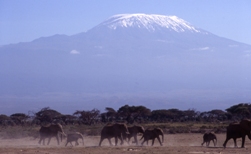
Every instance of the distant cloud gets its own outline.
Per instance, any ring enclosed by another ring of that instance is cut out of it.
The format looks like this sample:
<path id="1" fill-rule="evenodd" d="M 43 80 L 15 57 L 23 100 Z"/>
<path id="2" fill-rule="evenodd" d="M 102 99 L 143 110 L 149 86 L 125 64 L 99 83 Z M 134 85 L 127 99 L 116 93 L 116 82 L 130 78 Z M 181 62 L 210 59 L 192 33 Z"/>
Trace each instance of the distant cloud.
<path id="1" fill-rule="evenodd" d="M 234 44 L 230 45 L 228 46 L 230 47 L 238 47 L 238 45 Z"/>
<path id="2" fill-rule="evenodd" d="M 244 57 L 246 57 L 250 58 L 251 56 L 251 51 L 249 50 L 244 51 L 245 54 Z"/>
<path id="3" fill-rule="evenodd" d="M 166 43 L 175 43 L 173 41 L 165 40 L 164 40 L 159 39 L 155 41 Z"/>
<path id="4" fill-rule="evenodd" d="M 245 57 L 251 57 L 251 54 L 246 54 Z"/>
<path id="5" fill-rule="evenodd" d="M 198 48 L 198 50 L 208 50 L 210 48 L 208 47 L 201 47 L 203 48 Z"/>
<path id="6" fill-rule="evenodd" d="M 207 50 L 211 49 L 208 47 L 203 47 L 199 48 L 194 48 L 190 50 L 199 50 L 200 51 Z"/>
<path id="7" fill-rule="evenodd" d="M 76 50 L 72 50 L 71 52 L 70 50 L 70 54 L 80 54 L 80 52 Z"/>
<path id="8" fill-rule="evenodd" d="M 99 49 L 103 49 L 103 47 L 101 46 L 94 46 L 94 47 Z"/>

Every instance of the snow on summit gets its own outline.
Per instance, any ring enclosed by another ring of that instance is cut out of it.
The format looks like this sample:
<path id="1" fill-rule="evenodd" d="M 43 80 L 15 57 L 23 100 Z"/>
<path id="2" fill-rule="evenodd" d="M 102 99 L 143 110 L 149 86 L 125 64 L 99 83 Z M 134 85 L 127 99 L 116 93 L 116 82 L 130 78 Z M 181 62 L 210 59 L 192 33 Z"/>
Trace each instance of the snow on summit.
<path id="1" fill-rule="evenodd" d="M 194 32 L 200 32 L 200 31 L 184 20 L 179 18 L 176 16 L 168 16 L 153 14 L 119 14 L 111 17 L 107 20 L 100 24 L 107 26 L 112 29 L 116 29 L 119 27 L 128 27 L 145 28 L 149 31 L 154 31 L 160 28 L 165 28 L 176 31 L 177 32 L 183 32 L 187 31 Z"/>

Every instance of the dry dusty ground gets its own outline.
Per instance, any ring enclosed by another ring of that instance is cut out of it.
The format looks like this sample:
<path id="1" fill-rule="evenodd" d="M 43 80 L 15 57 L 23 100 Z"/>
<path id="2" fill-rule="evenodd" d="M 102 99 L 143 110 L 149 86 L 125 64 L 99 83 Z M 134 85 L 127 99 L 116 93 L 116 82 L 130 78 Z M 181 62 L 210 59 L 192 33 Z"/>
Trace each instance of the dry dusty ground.
<path id="1" fill-rule="evenodd" d="M 233 141 L 231 140 L 228 142 L 226 150 L 222 146 L 225 139 L 225 134 L 217 134 L 218 140 L 217 146 L 214 148 L 211 142 L 210 147 L 201 146 L 202 140 L 202 134 L 166 134 L 165 137 L 164 145 L 161 147 L 156 139 L 154 146 L 132 146 L 125 145 L 121 146 L 109 146 L 107 140 L 104 140 L 101 147 L 97 146 L 99 142 L 99 136 L 86 136 L 84 142 L 84 147 L 81 140 L 79 140 L 80 144 L 79 146 L 70 147 L 69 145 L 66 147 L 64 146 L 66 141 L 65 139 L 59 146 L 56 143 L 56 139 L 53 137 L 49 146 L 39 145 L 38 143 L 38 139 L 29 138 L 15 139 L 0 139 L 0 153 L 6 153 L 10 154 L 19 153 L 26 153 L 55 154 L 76 154 L 80 153 L 95 154 L 99 153 L 104 154 L 121 154 L 119 153 L 128 154 L 132 153 L 139 154 L 175 154 L 184 154 L 182 153 L 198 154 L 251 154 L 251 142 L 248 138 L 246 141 L 245 148 L 233 148 Z M 238 147 L 241 143 L 240 139 L 238 141 Z"/>

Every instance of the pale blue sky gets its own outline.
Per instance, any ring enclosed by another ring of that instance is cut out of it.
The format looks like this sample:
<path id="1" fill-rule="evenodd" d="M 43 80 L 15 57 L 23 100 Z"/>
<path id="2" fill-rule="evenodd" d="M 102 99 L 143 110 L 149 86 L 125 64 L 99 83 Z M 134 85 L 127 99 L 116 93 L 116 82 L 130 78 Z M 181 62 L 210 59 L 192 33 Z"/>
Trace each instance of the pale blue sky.
<path id="1" fill-rule="evenodd" d="M 152 14 L 175 15 L 189 22 L 193 25 L 213 33 L 217 35 L 245 43 L 251 44 L 251 1 L 249 0 L 167 0 L 70 0 L 45 0 L 41 1 L 35 0 L 0 0 L 0 45 L 14 43 L 31 41 L 42 36 L 51 36 L 57 34 L 62 34 L 71 35 L 86 31 L 90 29 L 111 16 L 116 14 L 129 13 L 141 13 Z"/>

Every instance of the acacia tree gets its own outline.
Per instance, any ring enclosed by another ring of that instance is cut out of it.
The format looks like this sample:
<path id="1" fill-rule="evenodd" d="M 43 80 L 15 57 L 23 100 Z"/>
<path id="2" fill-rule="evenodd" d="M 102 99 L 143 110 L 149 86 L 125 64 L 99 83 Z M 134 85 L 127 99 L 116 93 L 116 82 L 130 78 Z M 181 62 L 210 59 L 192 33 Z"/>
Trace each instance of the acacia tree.
<path id="1" fill-rule="evenodd" d="M 62 114 L 55 110 L 48 108 L 50 107 L 44 107 L 46 108 L 42 108 L 39 112 L 35 113 L 35 116 L 34 121 L 39 121 L 41 123 L 47 123 L 60 122 L 55 120 L 58 119 L 58 116 L 59 118 Z"/>
<path id="2" fill-rule="evenodd" d="M 229 119 L 230 115 L 229 117 L 229 113 L 223 111 L 218 109 L 214 109 L 214 110 L 202 112 L 200 114 L 201 121 L 212 122 L 216 122 L 223 121 Z"/>
<path id="3" fill-rule="evenodd" d="M 162 121 L 161 122 L 171 121 L 175 122 L 173 121 L 180 121 L 184 115 L 183 111 L 182 111 L 178 109 L 162 109 L 160 110 L 154 110 L 152 113 L 152 118 L 158 120 Z"/>
<path id="4" fill-rule="evenodd" d="M 110 107 L 106 107 L 106 112 L 105 112 L 101 114 L 102 122 L 110 122 L 114 121 L 118 119 L 117 115 L 116 117 L 117 113 L 115 109 L 114 111 L 114 109 Z"/>
<path id="5" fill-rule="evenodd" d="M 29 117 L 29 116 L 23 113 L 16 113 L 11 115 L 10 114 L 10 118 L 15 124 L 19 125 L 23 125 L 27 122 L 26 121 Z"/>
<path id="6" fill-rule="evenodd" d="M 151 110 L 147 108 L 144 106 L 136 106 L 133 113 L 133 117 L 134 119 L 132 120 L 139 122 L 148 121 L 148 118 L 151 114 Z"/>
<path id="7" fill-rule="evenodd" d="M 67 125 L 71 124 L 72 125 L 76 123 L 77 121 L 77 117 L 73 115 L 69 115 L 67 114 L 65 115 L 61 115 L 59 118 L 63 121 L 65 125 Z"/>
<path id="8" fill-rule="evenodd" d="M 140 122 L 141 121 L 151 114 L 151 110 L 143 106 L 133 106 L 125 105 L 121 107 L 120 107 L 118 111 L 117 112 L 120 117 L 124 120 L 125 120 L 129 123 L 134 123 L 136 121 Z"/>
<path id="9" fill-rule="evenodd" d="M 236 105 L 234 105 L 226 109 L 227 112 L 231 114 L 232 114 L 233 118 L 236 119 L 241 120 L 239 119 L 246 118 L 251 118 L 251 104 L 249 103 L 240 103 Z"/>
<path id="10" fill-rule="evenodd" d="M 183 120 L 186 121 L 197 121 L 199 117 L 200 113 L 201 112 L 194 110 L 196 109 L 187 109 L 189 110 L 184 110 L 183 113 L 183 117 L 184 115 Z"/>
<path id="11" fill-rule="evenodd" d="M 81 111 L 77 110 L 73 115 L 76 115 L 79 119 L 79 124 L 84 123 L 82 124 L 90 125 L 94 124 L 99 120 L 100 112 L 99 110 L 95 109 L 94 109 L 90 111 L 84 111 L 86 110 Z"/>
<path id="12" fill-rule="evenodd" d="M 12 125 L 13 122 L 12 122 L 11 118 L 6 115 L 2 114 L 0 116 L 0 125 L 5 126 Z"/>
<path id="13" fill-rule="evenodd" d="M 208 112 L 212 118 L 218 120 L 218 121 L 222 121 L 227 120 L 229 116 L 228 117 L 228 113 L 219 109 L 216 109 L 212 110 Z"/>

